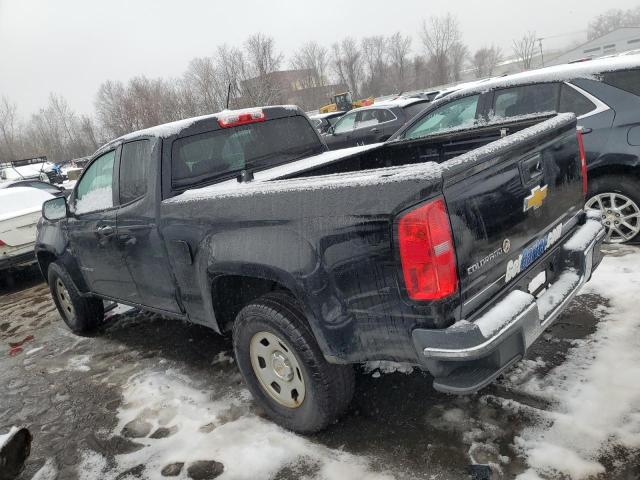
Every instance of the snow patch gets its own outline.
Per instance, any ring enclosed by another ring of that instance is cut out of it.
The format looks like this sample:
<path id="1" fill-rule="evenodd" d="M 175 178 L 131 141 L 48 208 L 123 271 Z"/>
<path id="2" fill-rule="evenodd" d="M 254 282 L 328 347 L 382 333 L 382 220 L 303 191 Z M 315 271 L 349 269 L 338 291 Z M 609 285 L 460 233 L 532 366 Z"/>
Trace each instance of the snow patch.
<path id="1" fill-rule="evenodd" d="M 118 425 L 113 433 L 118 435 L 129 422 L 145 422 L 151 425 L 151 433 L 160 425 L 176 432 L 165 438 L 135 438 L 136 442 L 144 444 L 145 448 L 135 452 L 116 456 L 116 467 L 109 466 L 104 458 L 94 452 L 84 452 L 79 469 L 82 479 L 113 479 L 122 472 L 141 464 L 146 466 L 141 478 L 161 480 L 161 470 L 165 465 L 176 462 L 185 462 L 185 470 L 190 462 L 201 460 L 215 460 L 224 464 L 224 472 L 219 479 L 238 479 L 273 478 L 283 467 L 305 461 L 318 465 L 320 477 L 328 480 L 350 478 L 377 480 L 391 480 L 391 476 L 371 471 L 368 459 L 317 444 L 285 430 L 266 420 L 253 415 L 246 399 L 236 393 L 223 393 L 197 387 L 192 379 L 174 370 L 162 371 L 145 371 L 132 377 L 125 385 L 123 393 L 123 404 L 118 413 Z"/>
<path id="2" fill-rule="evenodd" d="M 79 214 L 96 211 L 104 210 L 113 207 L 113 196 L 111 187 L 103 187 L 90 191 L 81 198 L 76 201 L 75 209 L 75 213 Z"/>
<path id="3" fill-rule="evenodd" d="M 505 297 L 499 304 L 492 308 L 484 315 L 474 323 L 478 327 L 485 338 L 489 338 L 496 332 L 524 310 L 527 306 L 534 302 L 534 298 L 529 294 L 518 290 L 514 290 Z"/>
<path id="4" fill-rule="evenodd" d="M 363 364 L 363 369 L 366 374 L 373 373 L 373 378 L 379 378 L 381 374 L 399 373 L 408 374 L 413 373 L 414 367 L 410 365 L 389 361 L 371 361 Z"/>
<path id="5" fill-rule="evenodd" d="M 610 307 L 598 325 L 595 333 L 570 350 L 566 361 L 543 378 L 532 379 L 521 387 L 526 392 L 547 399 L 556 406 L 538 425 L 524 429 L 515 442 L 530 468 L 519 480 L 535 478 L 535 474 L 544 475 L 566 475 L 573 479 L 585 479 L 605 471 L 598 458 L 616 445 L 632 449 L 640 448 L 640 339 L 640 316 L 637 312 L 636 297 L 640 287 L 638 268 L 640 264 L 640 252 L 636 249 L 629 249 L 627 255 L 607 256 L 583 290 L 583 294 L 598 294 L 610 300 Z"/>
<path id="6" fill-rule="evenodd" d="M 71 357 L 67 363 L 67 368 L 70 370 L 80 371 L 84 372 L 92 370 L 87 364 L 90 360 L 91 357 L 88 355 L 78 355 L 78 356 Z"/>
<path id="7" fill-rule="evenodd" d="M 603 228 L 601 221 L 589 220 L 582 226 L 581 226 L 563 246 L 566 250 L 575 251 L 584 251 L 589 245 L 597 236 Z"/>
<path id="8" fill-rule="evenodd" d="M 34 475 L 31 480 L 56 480 L 58 475 L 58 469 L 54 460 L 52 459 L 47 459 L 45 463 Z"/>

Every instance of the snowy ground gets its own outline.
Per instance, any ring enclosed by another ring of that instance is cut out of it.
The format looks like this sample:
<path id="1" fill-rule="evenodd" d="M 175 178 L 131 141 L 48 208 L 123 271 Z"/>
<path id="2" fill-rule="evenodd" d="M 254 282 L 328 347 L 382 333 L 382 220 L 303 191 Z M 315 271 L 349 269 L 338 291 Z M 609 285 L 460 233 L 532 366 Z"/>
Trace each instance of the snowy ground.
<path id="1" fill-rule="evenodd" d="M 519 363 L 496 384 L 474 396 L 458 398 L 434 392 L 427 374 L 387 362 L 371 363 L 360 369 L 356 396 L 347 417 L 320 434 L 302 438 L 270 423 L 255 407 L 236 370 L 228 341 L 198 326 L 189 325 L 146 314 L 116 311 L 99 337 L 77 338 L 64 329 L 43 285 L 27 274 L 17 292 L 0 291 L 0 435 L 12 425 L 28 425 L 34 435 L 32 456 L 22 479 L 161 479 L 172 468 L 183 479 L 222 471 L 220 479 L 467 479 L 469 463 L 491 464 L 494 478 L 543 479 L 640 479 L 640 313 L 636 306 L 640 289 L 640 250 L 632 247 L 611 248 L 593 280 L 552 328 L 534 345 L 527 359 Z M 9 345 L 33 336 L 10 355 Z"/>

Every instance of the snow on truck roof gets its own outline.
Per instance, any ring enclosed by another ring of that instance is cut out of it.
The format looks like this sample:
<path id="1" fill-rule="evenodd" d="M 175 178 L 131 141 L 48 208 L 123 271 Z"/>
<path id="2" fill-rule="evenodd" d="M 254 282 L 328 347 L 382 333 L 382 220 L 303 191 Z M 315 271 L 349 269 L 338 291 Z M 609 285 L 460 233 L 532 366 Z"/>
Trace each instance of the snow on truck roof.
<path id="1" fill-rule="evenodd" d="M 112 140 L 98 149 L 96 153 L 118 142 L 125 141 L 144 136 L 149 136 L 162 138 L 166 138 L 175 135 L 188 128 L 197 122 L 204 120 L 214 120 L 224 115 L 248 113 L 258 110 L 262 110 L 278 108 L 292 111 L 303 112 L 295 105 L 269 105 L 271 106 L 244 108 L 246 109 L 227 110 L 200 116 L 188 118 L 151 127 L 131 132 Z"/>
<path id="2" fill-rule="evenodd" d="M 445 98 L 452 98 L 472 93 L 478 93 L 496 88 L 501 88 L 533 83 L 564 81 L 580 78 L 594 79 L 599 74 L 613 71 L 640 68 L 640 54 L 624 55 L 592 60 L 576 63 L 557 65 L 494 78 L 454 88 L 455 92 Z"/>

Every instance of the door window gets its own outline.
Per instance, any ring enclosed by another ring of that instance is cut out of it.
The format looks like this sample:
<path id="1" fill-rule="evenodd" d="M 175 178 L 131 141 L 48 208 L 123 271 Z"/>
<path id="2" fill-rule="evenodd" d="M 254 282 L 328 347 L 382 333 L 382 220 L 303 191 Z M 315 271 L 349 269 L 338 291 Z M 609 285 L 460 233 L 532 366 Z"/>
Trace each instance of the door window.
<path id="1" fill-rule="evenodd" d="M 445 130 L 473 125 L 476 117 L 479 95 L 473 95 L 453 101 L 436 109 L 425 116 L 410 128 L 407 131 L 403 136 L 407 139 L 414 139 L 433 134 Z"/>
<path id="2" fill-rule="evenodd" d="M 82 177 L 77 186 L 76 195 L 75 212 L 78 214 L 107 209 L 113 207 L 113 197 L 112 188 L 115 151 L 111 151 L 104 154 L 91 163 Z"/>
<path id="3" fill-rule="evenodd" d="M 345 115 L 337 122 L 334 129 L 334 133 L 338 134 L 339 133 L 344 133 L 353 130 L 355 126 L 356 112 L 354 112 Z"/>
<path id="4" fill-rule="evenodd" d="M 122 145 L 119 179 L 119 194 L 120 204 L 125 204 L 142 197 L 146 194 L 147 188 L 147 181 L 149 173 L 149 165 L 151 158 L 151 153 L 150 149 L 151 145 L 149 140 L 139 140 Z"/>
<path id="5" fill-rule="evenodd" d="M 493 112 L 495 117 L 505 118 L 542 112 L 556 111 L 557 107 L 558 84 L 546 83 L 516 87 L 499 90 L 495 92 Z"/>
<path id="6" fill-rule="evenodd" d="M 593 102 L 575 89 L 568 85 L 563 84 L 561 88 L 559 111 L 561 113 L 572 112 L 578 117 L 587 113 L 597 108 Z"/>

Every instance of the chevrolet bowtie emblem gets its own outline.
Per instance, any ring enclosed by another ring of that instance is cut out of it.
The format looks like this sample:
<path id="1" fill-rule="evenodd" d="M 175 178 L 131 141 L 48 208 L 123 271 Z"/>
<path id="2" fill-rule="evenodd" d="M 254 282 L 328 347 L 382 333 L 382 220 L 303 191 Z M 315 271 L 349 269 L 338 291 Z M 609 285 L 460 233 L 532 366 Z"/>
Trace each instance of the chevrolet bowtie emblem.
<path id="1" fill-rule="evenodd" d="M 542 205 L 548 194 L 548 189 L 547 184 L 541 187 L 537 186 L 531 190 L 531 195 L 525 197 L 524 202 L 524 207 L 523 211 L 525 212 L 531 209 L 537 210 Z"/>

